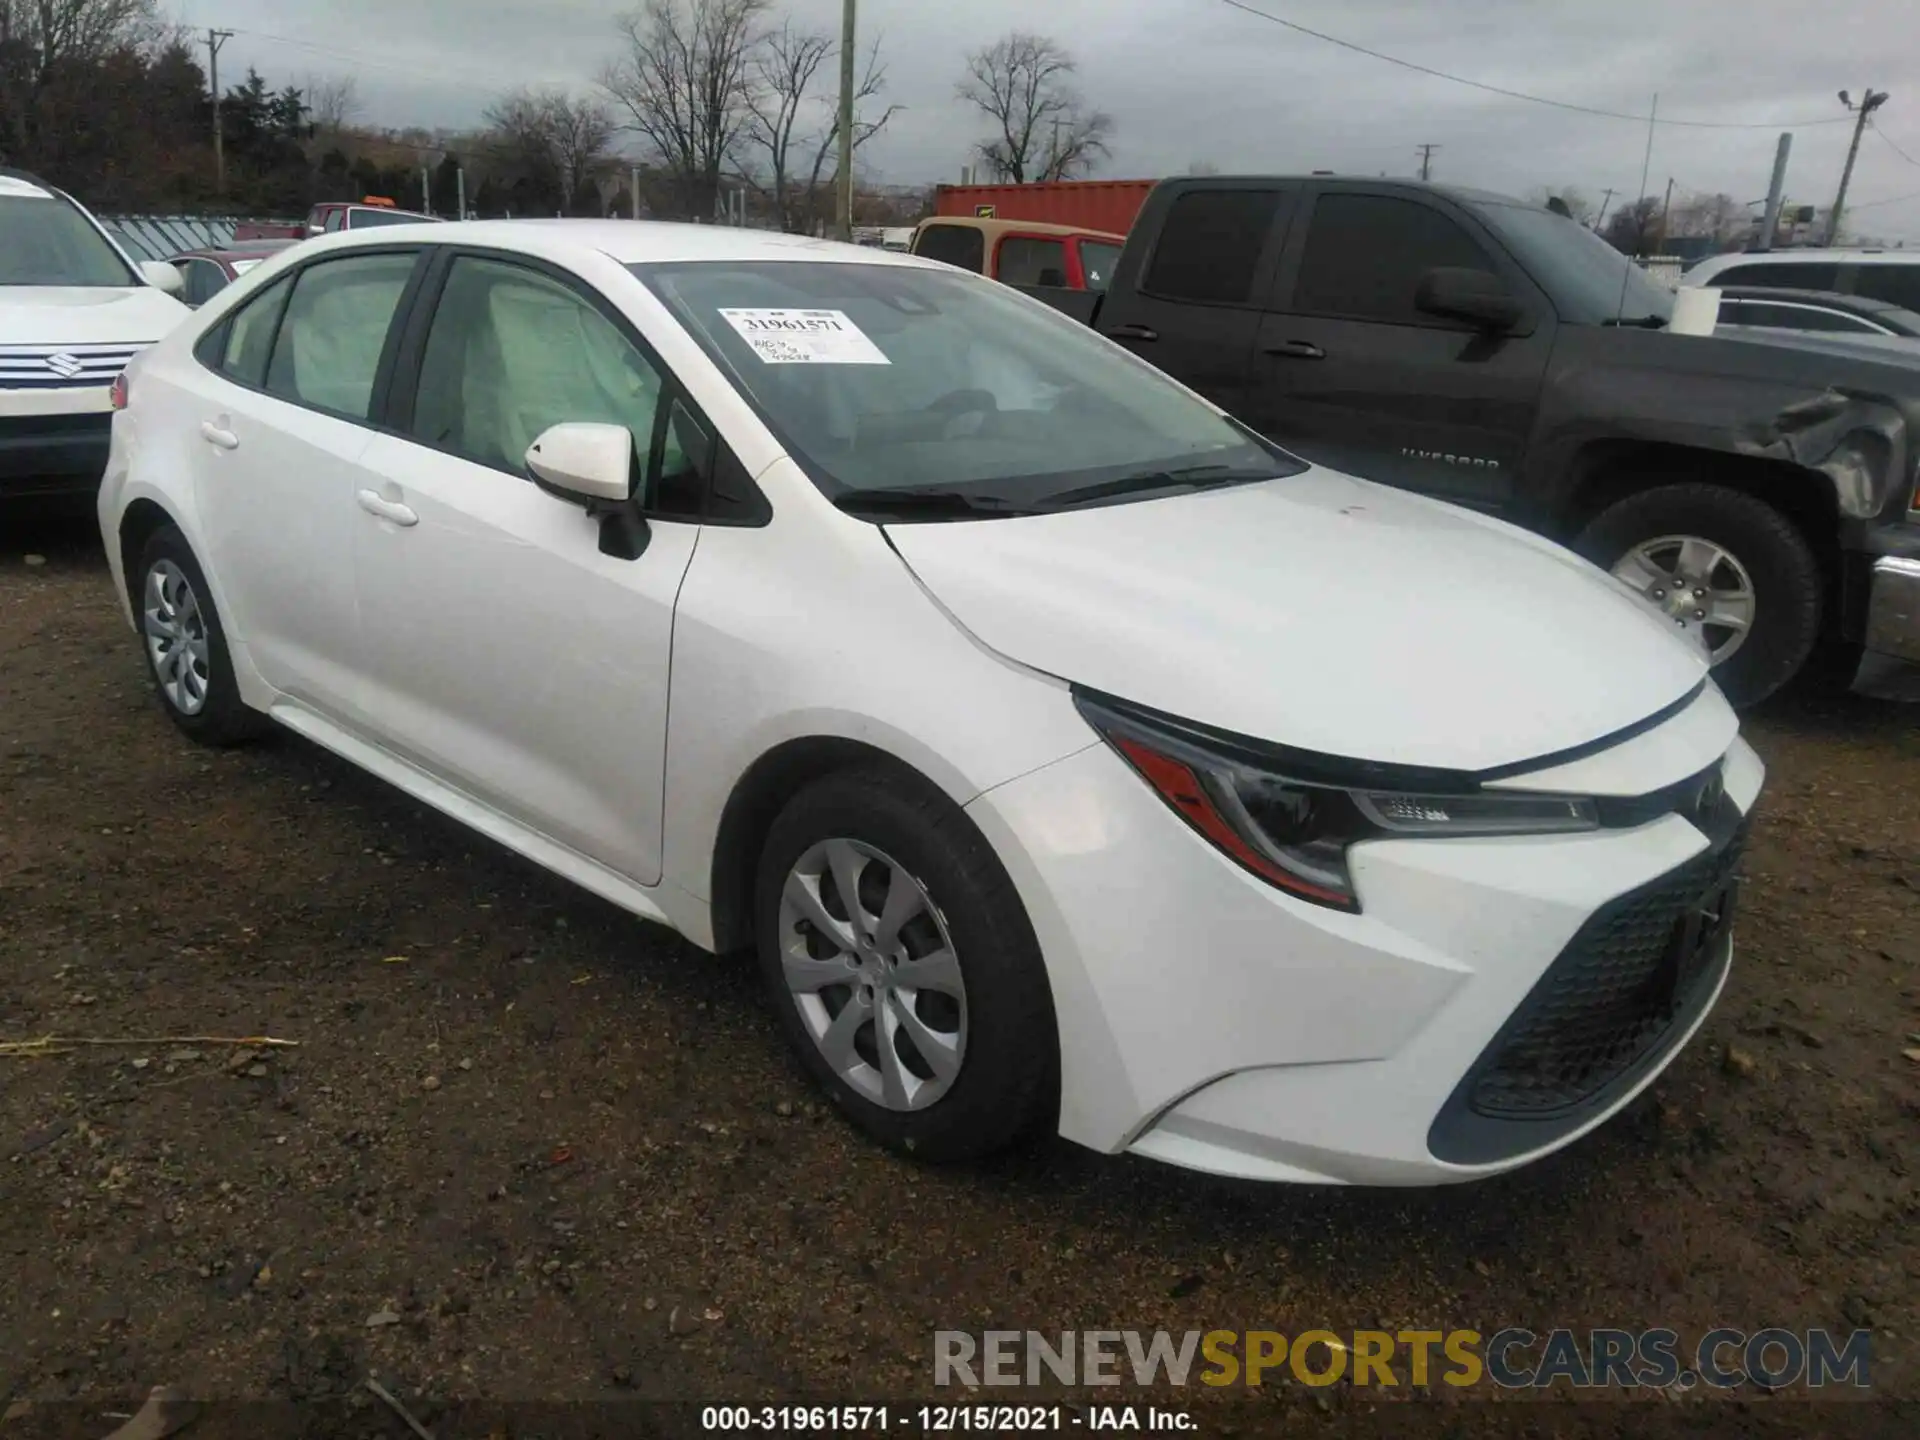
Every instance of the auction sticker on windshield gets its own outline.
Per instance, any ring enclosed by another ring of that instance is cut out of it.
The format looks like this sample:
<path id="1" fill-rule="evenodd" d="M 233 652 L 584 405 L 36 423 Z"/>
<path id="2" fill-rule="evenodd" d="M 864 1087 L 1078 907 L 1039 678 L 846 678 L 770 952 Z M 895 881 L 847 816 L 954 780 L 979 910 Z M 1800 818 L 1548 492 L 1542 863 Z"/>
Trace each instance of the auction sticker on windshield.
<path id="1" fill-rule="evenodd" d="M 722 308 L 718 312 L 749 345 L 764 364 L 790 364 L 890 365 L 888 358 L 841 310 Z"/>

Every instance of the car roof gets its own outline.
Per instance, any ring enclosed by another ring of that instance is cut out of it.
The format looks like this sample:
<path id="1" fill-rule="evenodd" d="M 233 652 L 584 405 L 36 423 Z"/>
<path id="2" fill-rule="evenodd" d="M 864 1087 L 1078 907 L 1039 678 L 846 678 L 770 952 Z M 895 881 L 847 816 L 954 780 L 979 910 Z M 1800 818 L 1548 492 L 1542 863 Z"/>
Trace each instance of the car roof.
<path id="1" fill-rule="evenodd" d="M 833 262 L 949 269 L 900 252 L 797 235 L 727 226 L 648 221 L 581 219 L 518 219 L 456 222 L 424 221 L 417 225 L 396 225 L 338 232 L 304 242 L 302 253 L 393 244 L 415 239 L 442 244 L 473 244 L 542 255 L 599 253 L 623 265 L 703 261 L 768 261 Z"/>
<path id="2" fill-rule="evenodd" d="M 1751 285 L 1718 287 L 1725 296 L 1744 301 L 1764 301 L 1773 300 L 1814 305 L 1860 313 L 1886 313 L 1911 314 L 1905 308 L 1893 303 L 1866 296 L 1813 289 Z"/>
<path id="3" fill-rule="evenodd" d="M 924 230 L 932 226 L 951 226 L 979 230 L 987 237 L 999 237 L 1012 233 L 1052 237 L 1078 236 L 1099 241 L 1124 242 L 1125 235 L 1093 227 L 997 217 L 961 216 L 935 216 L 921 221 L 915 229 Z"/>
<path id="4" fill-rule="evenodd" d="M 1830 249 L 1808 248 L 1752 252 L 1738 252 L 1707 257 L 1692 268 L 1696 271 L 1715 271 L 1738 264 L 1801 264 L 1805 263 L 1870 264 L 1920 264 L 1920 250 L 1876 249 L 1872 248 Z"/>
<path id="5" fill-rule="evenodd" d="M 10 195 L 23 198 L 41 198 L 50 199 L 61 198 L 61 191 L 28 171 L 0 166 L 0 195 Z"/>

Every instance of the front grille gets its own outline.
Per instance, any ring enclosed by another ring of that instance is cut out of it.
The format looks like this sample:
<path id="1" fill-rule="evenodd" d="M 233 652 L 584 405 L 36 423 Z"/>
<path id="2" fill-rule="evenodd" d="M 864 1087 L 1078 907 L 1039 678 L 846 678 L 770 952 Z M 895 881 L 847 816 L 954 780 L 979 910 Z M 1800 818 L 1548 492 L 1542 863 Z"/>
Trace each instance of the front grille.
<path id="1" fill-rule="evenodd" d="M 22 346 L 0 346 L 0 390 L 43 390 L 93 388 L 109 385 L 144 346 L 135 344 L 94 344 Z"/>
<path id="2" fill-rule="evenodd" d="M 1689 919 L 1734 876 L 1747 838 L 1744 822 L 1725 841 L 1652 883 L 1605 906 L 1583 926 L 1516 1011 L 1474 1071 L 1466 1099 L 1470 1110 L 1493 1119 L 1546 1119 L 1577 1108 L 1650 1056 L 1683 1017 L 1692 1013 L 1716 981 L 1724 948 L 1725 923 L 1709 926 L 1699 945 L 1686 954 L 1677 939 Z"/>

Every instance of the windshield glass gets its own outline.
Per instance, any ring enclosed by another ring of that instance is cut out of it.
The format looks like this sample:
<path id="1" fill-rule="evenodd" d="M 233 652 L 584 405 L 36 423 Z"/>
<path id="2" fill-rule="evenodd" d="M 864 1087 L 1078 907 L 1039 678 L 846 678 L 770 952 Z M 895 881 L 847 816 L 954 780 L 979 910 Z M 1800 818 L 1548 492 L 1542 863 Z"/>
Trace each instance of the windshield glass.
<path id="1" fill-rule="evenodd" d="M 849 500 L 861 492 L 964 491 L 973 486 L 1011 503 L 1028 506 L 1069 490 L 1154 472 L 1204 469 L 1218 477 L 1267 478 L 1304 468 L 1261 445 L 1244 430 L 1088 329 L 994 282 L 934 269 L 878 264 L 741 261 L 632 266 L 734 380 L 793 456 L 831 499 Z"/>
<path id="2" fill-rule="evenodd" d="M 1103 242 L 1083 240 L 1080 247 L 1085 279 L 1085 287 L 1089 290 L 1105 291 L 1109 287 L 1114 270 L 1122 253 L 1122 246 Z"/>
<path id="3" fill-rule="evenodd" d="M 130 287 L 139 283 L 120 254 L 77 209 L 59 198 L 0 194 L 0 286 Z"/>
<path id="4" fill-rule="evenodd" d="M 1572 219 L 1544 210 L 1513 204 L 1478 203 L 1475 208 L 1552 298 L 1563 322 L 1596 325 L 1616 318 L 1628 323 L 1671 319 L 1674 294 L 1598 235 Z"/>
<path id="5" fill-rule="evenodd" d="M 437 218 L 417 213 L 370 207 L 352 210 L 349 228 L 353 229 L 426 223 Z"/>

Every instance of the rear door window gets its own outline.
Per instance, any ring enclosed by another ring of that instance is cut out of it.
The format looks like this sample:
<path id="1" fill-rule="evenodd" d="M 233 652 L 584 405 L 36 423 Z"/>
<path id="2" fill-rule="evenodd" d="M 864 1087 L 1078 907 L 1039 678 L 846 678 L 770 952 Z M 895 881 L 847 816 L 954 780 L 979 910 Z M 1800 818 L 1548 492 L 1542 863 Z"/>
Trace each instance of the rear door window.
<path id="1" fill-rule="evenodd" d="M 1704 283 L 1716 287 L 1755 286 L 1840 291 L 1840 266 L 1830 262 L 1790 261 L 1763 261 L 1736 265 L 1718 273 Z"/>
<path id="2" fill-rule="evenodd" d="M 1141 287 L 1144 292 L 1164 299 L 1241 306 L 1251 303 L 1257 270 L 1281 203 L 1282 192 L 1274 190 L 1201 189 L 1177 196 L 1167 212 Z"/>
<path id="3" fill-rule="evenodd" d="M 997 253 L 996 278 L 1009 285 L 1047 287 L 1064 287 L 1067 283 L 1066 247 L 1063 240 L 1040 237 L 1009 235 L 1000 240 Z"/>
<path id="4" fill-rule="evenodd" d="M 959 267 L 977 274 L 984 272 L 985 249 L 983 233 L 976 227 L 957 225 L 929 225 L 921 231 L 914 252 L 921 257 Z"/>
<path id="5" fill-rule="evenodd" d="M 1867 261 L 1856 266 L 1854 293 L 1891 303 L 1909 310 L 1920 311 L 1920 264 L 1878 263 Z"/>
<path id="6" fill-rule="evenodd" d="M 299 272 L 276 338 L 267 371 L 266 389 L 282 398 L 354 420 L 369 419 L 378 365 L 402 294 L 416 262 L 416 251 L 348 255 L 308 266 Z"/>

